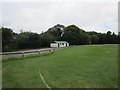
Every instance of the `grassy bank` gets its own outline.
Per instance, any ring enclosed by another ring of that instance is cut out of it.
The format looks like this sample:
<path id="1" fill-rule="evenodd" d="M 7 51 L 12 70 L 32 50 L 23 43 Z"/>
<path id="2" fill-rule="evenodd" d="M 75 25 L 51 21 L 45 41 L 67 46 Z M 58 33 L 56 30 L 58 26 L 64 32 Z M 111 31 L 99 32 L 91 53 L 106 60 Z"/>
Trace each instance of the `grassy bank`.
<path id="1" fill-rule="evenodd" d="M 85 45 L 81 46 L 75 46 L 58 51 L 54 52 L 54 53 L 43 56 L 20 58 L 12 60 L 6 60 L 3 64 L 3 87 L 6 88 L 47 88 L 45 84 L 43 82 L 39 74 L 39 72 L 41 73 L 45 80 L 48 85 L 53 88 L 115 88 L 117 87 L 118 77 L 118 49 L 117 45 Z"/>

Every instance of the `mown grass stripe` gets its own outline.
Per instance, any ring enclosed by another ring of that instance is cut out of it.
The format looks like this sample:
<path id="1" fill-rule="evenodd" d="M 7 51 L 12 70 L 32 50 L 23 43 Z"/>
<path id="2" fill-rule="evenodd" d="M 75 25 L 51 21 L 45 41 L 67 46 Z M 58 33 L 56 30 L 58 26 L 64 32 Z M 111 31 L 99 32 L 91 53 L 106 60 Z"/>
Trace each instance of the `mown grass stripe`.
<path id="1" fill-rule="evenodd" d="M 47 85 L 45 86 L 51 90 L 51 87 L 48 85 L 40 72 L 40 69 L 39 72 L 40 77 L 45 85 Z"/>

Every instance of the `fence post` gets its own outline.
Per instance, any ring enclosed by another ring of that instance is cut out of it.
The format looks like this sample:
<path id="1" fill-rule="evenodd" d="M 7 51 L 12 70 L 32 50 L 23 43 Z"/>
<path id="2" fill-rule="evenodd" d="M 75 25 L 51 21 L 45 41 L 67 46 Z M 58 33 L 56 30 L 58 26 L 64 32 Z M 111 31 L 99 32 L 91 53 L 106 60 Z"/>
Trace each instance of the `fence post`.
<path id="1" fill-rule="evenodd" d="M 24 51 L 22 54 L 22 57 L 24 57 Z"/>
<path id="2" fill-rule="evenodd" d="M 40 51 L 38 51 L 38 54 L 40 54 Z"/>
<path id="3" fill-rule="evenodd" d="M 50 53 L 53 53 L 54 49 L 50 51 L 52 52 Z"/>

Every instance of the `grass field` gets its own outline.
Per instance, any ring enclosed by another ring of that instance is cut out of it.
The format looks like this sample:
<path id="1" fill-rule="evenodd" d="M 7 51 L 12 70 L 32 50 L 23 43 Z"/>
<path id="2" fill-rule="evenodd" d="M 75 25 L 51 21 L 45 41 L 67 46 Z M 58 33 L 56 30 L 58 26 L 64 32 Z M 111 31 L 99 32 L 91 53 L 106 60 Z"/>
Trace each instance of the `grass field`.
<path id="1" fill-rule="evenodd" d="M 82 45 L 80 46 L 75 46 L 66 48 L 62 50 L 56 51 L 53 53 L 48 55 L 37 57 L 30 57 L 4 61 L 2 64 L 3 64 L 2 69 L 3 67 L 3 88 L 47 88 L 45 84 L 43 82 L 39 74 L 39 70 L 48 85 L 52 88 L 117 88 L 118 86 L 118 45 Z"/>

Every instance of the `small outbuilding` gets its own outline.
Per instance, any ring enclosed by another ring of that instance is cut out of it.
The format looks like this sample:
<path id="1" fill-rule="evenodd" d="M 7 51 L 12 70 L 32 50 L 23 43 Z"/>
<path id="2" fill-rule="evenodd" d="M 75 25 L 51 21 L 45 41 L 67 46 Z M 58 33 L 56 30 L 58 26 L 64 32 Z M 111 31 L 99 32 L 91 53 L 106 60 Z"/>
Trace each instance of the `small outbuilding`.
<path id="1" fill-rule="evenodd" d="M 69 43 L 65 41 L 55 41 L 51 43 L 50 42 L 50 47 L 68 47 L 69 45 Z"/>

